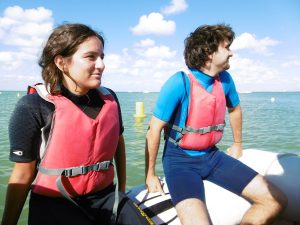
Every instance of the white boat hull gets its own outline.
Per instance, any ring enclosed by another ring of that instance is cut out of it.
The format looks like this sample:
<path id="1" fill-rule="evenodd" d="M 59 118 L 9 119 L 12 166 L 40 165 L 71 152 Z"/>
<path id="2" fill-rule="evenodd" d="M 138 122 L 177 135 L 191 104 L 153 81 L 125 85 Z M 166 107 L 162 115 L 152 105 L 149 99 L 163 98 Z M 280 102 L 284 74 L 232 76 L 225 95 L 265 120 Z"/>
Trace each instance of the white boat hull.
<path id="1" fill-rule="evenodd" d="M 274 225 L 300 225 L 300 156 L 293 154 L 283 154 L 254 149 L 244 150 L 243 156 L 239 159 L 243 162 L 254 169 L 280 188 L 286 195 L 288 199 L 288 205 L 283 214 Z M 246 200 L 208 181 L 204 181 L 207 207 L 214 225 L 231 225 L 240 224 L 242 218 L 245 213 L 250 207 L 250 203 Z M 135 187 L 128 192 L 128 196 L 143 209 L 150 214 L 155 224 L 159 224 L 180 225 L 180 222 L 176 215 L 175 209 L 171 203 L 169 194 L 162 196 L 157 193 L 148 193 L 143 184 Z M 162 181 L 165 193 L 168 193 L 168 188 L 164 180 Z"/>

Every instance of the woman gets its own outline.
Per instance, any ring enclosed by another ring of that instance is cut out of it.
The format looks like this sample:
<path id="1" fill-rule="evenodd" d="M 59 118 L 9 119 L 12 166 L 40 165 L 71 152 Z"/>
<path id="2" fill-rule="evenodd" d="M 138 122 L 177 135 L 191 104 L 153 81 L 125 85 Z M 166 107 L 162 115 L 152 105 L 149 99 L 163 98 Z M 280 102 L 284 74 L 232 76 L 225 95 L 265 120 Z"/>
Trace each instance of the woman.
<path id="1" fill-rule="evenodd" d="M 50 36 L 43 50 L 39 63 L 42 69 L 42 75 L 45 85 L 38 85 L 34 87 L 37 93 L 26 95 L 19 101 L 11 117 L 9 129 L 11 147 L 10 158 L 15 164 L 8 184 L 5 208 L 3 216 L 2 225 L 17 224 L 23 206 L 30 189 L 29 214 L 28 225 L 41 224 L 115 224 L 149 224 L 153 223 L 124 195 L 126 178 L 125 157 L 125 147 L 123 135 L 123 128 L 120 107 L 115 94 L 112 90 L 100 86 L 101 79 L 105 66 L 103 62 L 104 54 L 104 39 L 100 34 L 83 24 L 66 24 L 56 28 Z M 116 169 L 118 175 L 119 195 L 115 195 L 113 159 L 115 159 Z"/>

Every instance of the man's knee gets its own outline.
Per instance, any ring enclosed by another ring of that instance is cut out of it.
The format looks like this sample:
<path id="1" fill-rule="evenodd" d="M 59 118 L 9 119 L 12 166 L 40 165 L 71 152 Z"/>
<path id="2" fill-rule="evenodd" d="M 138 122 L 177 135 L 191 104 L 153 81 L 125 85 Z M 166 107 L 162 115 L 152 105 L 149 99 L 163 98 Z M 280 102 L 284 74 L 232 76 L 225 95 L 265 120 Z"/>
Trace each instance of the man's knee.
<path id="1" fill-rule="evenodd" d="M 273 208 L 273 210 L 278 211 L 278 213 L 284 210 L 288 203 L 288 200 L 286 196 L 280 189 L 280 188 L 275 185 L 271 182 L 267 180 L 264 176 L 258 175 L 246 186 L 247 187 L 243 190 L 242 195 L 245 197 L 249 199 L 254 203 L 263 205 L 269 208 Z"/>
<path id="2" fill-rule="evenodd" d="M 204 202 L 200 201 L 199 199 L 192 198 L 183 200 L 176 204 L 175 209 L 176 207 L 177 214 L 182 224 L 192 224 L 192 225 L 196 224 L 211 225 L 212 223 L 210 218 L 208 212 L 207 208 Z"/>
<path id="3" fill-rule="evenodd" d="M 277 204 L 278 210 L 281 212 L 287 207 L 288 203 L 288 198 L 286 196 L 279 187 L 278 187 L 271 182 L 270 181 L 266 181 L 268 184 L 270 191 L 270 193 L 272 197 L 273 198 L 275 203 L 273 204 Z"/>

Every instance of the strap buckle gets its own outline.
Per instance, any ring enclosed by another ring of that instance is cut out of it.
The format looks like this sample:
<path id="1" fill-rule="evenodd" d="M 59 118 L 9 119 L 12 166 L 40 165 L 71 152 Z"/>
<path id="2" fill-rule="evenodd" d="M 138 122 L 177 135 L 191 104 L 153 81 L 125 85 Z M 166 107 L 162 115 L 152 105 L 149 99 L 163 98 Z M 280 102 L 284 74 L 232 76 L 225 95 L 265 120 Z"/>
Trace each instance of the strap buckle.
<path id="1" fill-rule="evenodd" d="M 66 169 L 62 172 L 62 176 L 63 175 L 67 177 L 70 177 L 80 175 L 86 174 L 90 171 L 89 166 L 77 166 L 79 167 L 68 168 L 70 169 Z"/>
<path id="2" fill-rule="evenodd" d="M 94 165 L 96 165 L 95 170 L 97 171 L 104 170 L 108 170 L 110 165 L 111 165 L 111 161 L 102 161 L 104 162 L 99 162 Z"/>
<path id="3" fill-rule="evenodd" d="M 218 124 L 214 126 L 213 125 L 212 130 L 221 131 L 219 130 L 224 130 L 225 124 Z"/>
<path id="4" fill-rule="evenodd" d="M 189 132 L 187 128 L 181 128 L 180 134 L 181 133 L 183 135 Z"/>
<path id="5" fill-rule="evenodd" d="M 74 169 L 65 169 L 64 171 L 63 169 L 62 175 L 67 177 L 71 177 L 73 173 L 72 170 Z"/>
<path id="6" fill-rule="evenodd" d="M 72 168 L 65 170 L 64 176 L 71 176 L 82 175 L 86 174 L 91 171 L 95 171 L 108 170 L 112 162 L 110 161 L 102 161 L 104 162 L 99 162 L 95 164 L 91 165 L 75 167 L 76 168 Z"/>

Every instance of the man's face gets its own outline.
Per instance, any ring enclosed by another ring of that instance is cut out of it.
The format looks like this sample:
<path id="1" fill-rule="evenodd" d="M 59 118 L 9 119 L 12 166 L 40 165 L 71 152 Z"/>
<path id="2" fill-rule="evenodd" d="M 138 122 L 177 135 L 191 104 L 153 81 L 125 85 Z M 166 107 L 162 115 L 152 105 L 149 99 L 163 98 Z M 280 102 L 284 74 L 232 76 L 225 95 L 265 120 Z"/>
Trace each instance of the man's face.
<path id="1" fill-rule="evenodd" d="M 229 58 L 233 56 L 233 55 L 230 49 L 230 44 L 227 40 L 220 43 L 217 51 L 212 54 L 212 62 L 213 66 L 219 70 L 219 72 L 221 72 L 230 68 L 229 59 Z"/>

